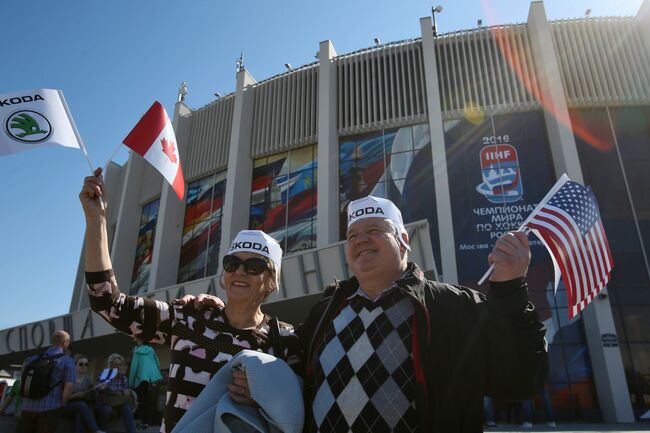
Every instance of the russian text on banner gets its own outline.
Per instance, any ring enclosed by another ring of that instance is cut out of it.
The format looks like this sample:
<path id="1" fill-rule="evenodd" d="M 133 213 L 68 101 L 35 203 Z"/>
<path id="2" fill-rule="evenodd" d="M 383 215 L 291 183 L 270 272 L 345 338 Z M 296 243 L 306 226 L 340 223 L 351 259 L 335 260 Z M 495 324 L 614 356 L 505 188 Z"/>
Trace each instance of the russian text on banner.
<path id="1" fill-rule="evenodd" d="M 185 187 L 176 138 L 171 122 L 163 106 L 157 100 L 149 109 L 123 141 L 124 144 L 142 156 L 152 165 L 156 168 L 171 185 L 180 200 L 184 197 Z"/>
<path id="2" fill-rule="evenodd" d="M 560 269 L 567 291 L 569 318 L 572 318 L 586 307 L 605 286 L 609 279 L 614 264 L 599 212 L 595 196 L 589 187 L 578 184 L 563 175 L 553 188 L 554 193 L 542 202 L 528 218 L 524 225 L 534 232 L 543 242 L 554 260 L 555 267 Z"/>
<path id="3" fill-rule="evenodd" d="M 6 155 L 47 146 L 56 145 L 80 149 L 81 140 L 61 91 L 53 89 L 35 89 L 31 90 L 0 95 L 0 120 L 1 124 L 0 139 L 0 155 Z"/>

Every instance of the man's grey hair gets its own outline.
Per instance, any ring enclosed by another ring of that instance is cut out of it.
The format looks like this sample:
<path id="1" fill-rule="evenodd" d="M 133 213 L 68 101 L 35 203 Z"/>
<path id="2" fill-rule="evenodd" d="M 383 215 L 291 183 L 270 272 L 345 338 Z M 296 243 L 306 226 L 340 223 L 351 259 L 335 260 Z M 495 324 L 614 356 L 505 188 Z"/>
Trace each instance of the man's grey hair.
<path id="1" fill-rule="evenodd" d="M 402 233 L 400 230 L 392 220 L 388 219 L 384 219 L 390 226 L 393 230 L 393 234 L 401 248 L 403 246 L 402 241 Z M 408 259 L 408 254 L 409 252 L 407 248 L 404 248 L 405 252 L 405 259 Z"/>

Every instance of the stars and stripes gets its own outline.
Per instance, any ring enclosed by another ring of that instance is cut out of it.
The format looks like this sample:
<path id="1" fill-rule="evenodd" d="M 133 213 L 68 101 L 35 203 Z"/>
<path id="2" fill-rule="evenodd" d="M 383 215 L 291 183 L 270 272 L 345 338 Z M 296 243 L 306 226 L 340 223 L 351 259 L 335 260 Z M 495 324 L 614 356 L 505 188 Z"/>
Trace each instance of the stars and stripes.
<path id="1" fill-rule="evenodd" d="M 545 243 L 560 270 L 567 289 L 567 297 L 569 301 L 569 318 L 573 317 L 585 308 L 605 286 L 609 279 L 613 264 L 611 253 L 599 213 L 598 205 L 591 189 L 572 181 L 565 174 L 553 189 L 557 189 L 551 197 L 541 203 L 528 219 L 525 226 L 535 232 Z"/>

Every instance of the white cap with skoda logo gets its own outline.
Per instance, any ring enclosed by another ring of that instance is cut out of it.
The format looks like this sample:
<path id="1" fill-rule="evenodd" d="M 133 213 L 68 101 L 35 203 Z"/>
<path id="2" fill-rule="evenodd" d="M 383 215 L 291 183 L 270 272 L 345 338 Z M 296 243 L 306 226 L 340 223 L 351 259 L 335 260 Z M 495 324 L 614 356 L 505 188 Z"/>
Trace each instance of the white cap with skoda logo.
<path id="1" fill-rule="evenodd" d="M 259 254 L 268 258 L 273 261 L 276 269 L 276 286 L 279 291 L 279 282 L 283 251 L 279 243 L 273 238 L 264 232 L 259 230 L 242 230 L 237 235 L 231 244 L 227 254 L 242 252 L 249 252 Z"/>
<path id="2" fill-rule="evenodd" d="M 353 201 L 348 204 L 348 227 L 351 227 L 357 221 L 368 218 L 378 218 L 390 220 L 401 234 L 406 234 L 401 212 L 393 202 L 387 199 L 371 196 L 367 196 Z M 403 237 L 399 236 L 400 241 L 410 252 L 410 247 Z"/>

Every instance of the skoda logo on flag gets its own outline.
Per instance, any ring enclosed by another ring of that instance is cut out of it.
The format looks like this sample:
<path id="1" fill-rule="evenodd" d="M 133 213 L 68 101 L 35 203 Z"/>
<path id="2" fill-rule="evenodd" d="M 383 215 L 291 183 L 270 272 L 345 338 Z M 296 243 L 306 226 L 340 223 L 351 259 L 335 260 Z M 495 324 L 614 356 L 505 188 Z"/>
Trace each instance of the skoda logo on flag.
<path id="1" fill-rule="evenodd" d="M 51 136 L 52 130 L 51 124 L 46 117 L 39 113 L 31 110 L 21 110 L 15 112 L 8 117 L 5 126 L 7 134 L 12 138 L 18 141 L 28 143 L 38 143 L 46 140 Z"/>
<path id="2" fill-rule="evenodd" d="M 497 145 L 489 145 L 482 148 L 480 152 L 480 162 L 483 182 L 476 187 L 477 192 L 485 196 L 488 201 L 498 204 L 515 202 L 521 199 L 523 195 L 523 191 L 518 156 L 515 148 L 508 144 L 501 144 Z"/>

